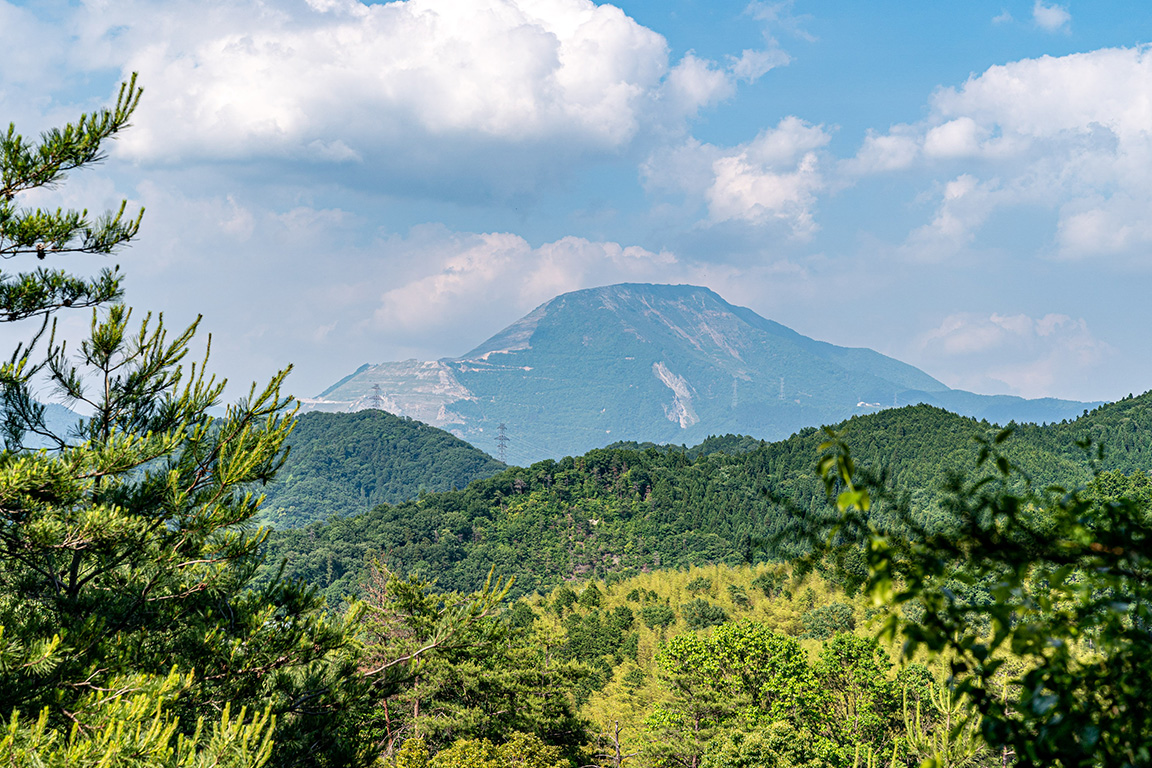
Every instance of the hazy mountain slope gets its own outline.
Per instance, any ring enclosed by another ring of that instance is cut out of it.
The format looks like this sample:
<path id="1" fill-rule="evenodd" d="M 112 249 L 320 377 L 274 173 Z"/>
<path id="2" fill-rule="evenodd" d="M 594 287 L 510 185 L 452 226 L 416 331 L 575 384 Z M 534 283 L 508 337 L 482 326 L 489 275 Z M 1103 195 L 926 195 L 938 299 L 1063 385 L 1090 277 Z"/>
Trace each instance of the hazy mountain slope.
<path id="1" fill-rule="evenodd" d="M 926 402 L 963 414 L 1003 421 L 1055 421 L 1073 417 L 1095 404 L 976 395 L 950 389 L 918 369 L 868 349 L 850 349 L 811 339 L 744 308 L 732 306 L 709 289 L 689 286 L 623 284 L 573 292 L 556 297 L 459 358 L 431 362 L 407 361 L 365 366 L 305 404 L 316 409 L 355 409 L 372 404 L 446 428 L 487 451 L 496 452 L 496 428 L 504 423 L 508 440 L 507 458 L 515 464 L 580 452 L 620 440 L 693 444 L 712 434 L 741 433 L 764 439 L 780 439 L 805 426 L 833 422 L 893 405 Z"/>
<path id="2" fill-rule="evenodd" d="M 948 387 L 917 368 L 866 348 L 846 348 L 806 337 L 787 327 L 765 318 L 746 308 L 731 306 L 733 313 L 752 326 L 787 339 L 811 353 L 832 361 L 844 369 L 876 376 L 910 390 L 920 390 L 926 392 L 948 391 Z"/>
<path id="3" fill-rule="evenodd" d="M 951 389 L 942 391 L 909 391 L 900 393 L 898 397 L 901 403 L 923 403 L 937 406 L 956 413 L 1003 424 L 1011 422 L 1023 423 L 1030 422 L 1036 423 L 1055 422 L 1079 417 L 1087 410 L 1097 407 L 1102 403 L 1087 403 L 1050 398 L 1028 399 L 1007 395 L 987 396 Z"/>
<path id="4" fill-rule="evenodd" d="M 462 488 L 475 479 L 490 476 L 503 469 L 504 465 L 453 435 L 428 425 L 376 410 L 365 410 L 354 413 L 312 413 L 301 416 L 290 438 L 290 453 L 275 482 L 259 490 L 268 496 L 261 513 L 261 522 L 277 527 L 292 527 L 364 511 L 380 503 L 399 503 L 415 497 L 420 493 Z"/>
<path id="5" fill-rule="evenodd" d="M 65 406 L 54 403 L 44 403 L 44 413 L 45 425 L 50 432 L 67 441 L 75 441 L 75 431 L 81 419 L 80 415 Z M 22 441 L 23 447 L 33 450 L 43 448 L 57 448 L 59 443 L 31 432 L 25 432 Z"/>

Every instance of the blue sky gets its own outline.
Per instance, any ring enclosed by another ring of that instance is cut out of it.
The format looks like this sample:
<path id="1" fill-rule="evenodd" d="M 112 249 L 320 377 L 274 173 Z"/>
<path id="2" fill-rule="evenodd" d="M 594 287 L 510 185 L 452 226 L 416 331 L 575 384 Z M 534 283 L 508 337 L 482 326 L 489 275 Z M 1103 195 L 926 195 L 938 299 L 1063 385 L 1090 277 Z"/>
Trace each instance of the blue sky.
<path id="1" fill-rule="evenodd" d="M 137 70 L 147 91 L 136 119 L 105 163 L 25 202 L 101 208 L 125 199 L 147 208 L 142 239 L 117 258 L 128 274 L 128 302 L 181 323 L 203 313 L 217 369 L 238 383 L 263 378 L 292 361 L 292 391 L 310 397 L 364 362 L 459 355 L 559 292 L 616 282 L 698 283 L 805 334 L 845 346 L 868 346 L 918 366 L 950 385 L 990 393 L 1110 400 L 1152 388 L 1148 301 L 1152 261 L 1152 10 L 1137 2 L 713 2 L 674 0 L 598 4 L 585 0 L 411 0 L 379 6 L 344 0 L 0 3 L 0 70 L 0 119 L 29 134 L 108 102 L 119 80 Z"/>

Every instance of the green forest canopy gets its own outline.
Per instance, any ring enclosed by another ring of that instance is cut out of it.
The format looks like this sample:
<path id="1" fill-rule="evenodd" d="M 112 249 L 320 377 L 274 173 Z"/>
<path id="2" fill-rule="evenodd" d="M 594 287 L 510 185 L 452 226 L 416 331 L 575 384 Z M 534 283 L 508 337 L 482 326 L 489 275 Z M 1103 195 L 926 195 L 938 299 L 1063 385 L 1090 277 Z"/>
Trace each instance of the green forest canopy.
<path id="1" fill-rule="evenodd" d="M 425 492 L 446 491 L 464 487 L 477 478 L 488 477 L 504 469 L 504 464 L 447 432 L 416 421 L 379 410 L 369 409 L 351 413 L 308 413 L 299 417 L 288 441 L 289 453 L 275 480 L 260 489 L 266 495 L 259 521 L 276 528 L 299 527 L 314 522 L 367 510 L 382 503 L 402 503 Z"/>
<path id="2" fill-rule="evenodd" d="M 385 504 L 359 515 L 274 534 L 268 544 L 268 566 L 286 562 L 286 573 L 320 587 L 333 602 L 357 593 L 367 558 L 381 553 L 392 568 L 434 579 L 444 589 L 470 590 L 482 583 L 489 570 L 518 574 L 517 592 L 550 587 L 575 576 L 710 563 L 740 563 L 784 558 L 800 553 L 789 545 L 769 551 L 758 545 L 796 522 L 780 500 L 809 512 L 825 508 L 826 494 L 815 471 L 822 431 L 808 428 L 782 442 L 764 443 L 729 437 L 712 442 L 737 448 L 738 453 L 612 448 L 505 471 L 460 490 L 434 494 L 399 504 Z M 931 515 L 946 477 L 972 469 L 978 448 L 974 437 L 990 438 L 1000 427 L 921 404 L 854 418 L 836 426 L 863 467 L 886 471 L 889 484 L 908 491 L 914 508 Z M 1101 469 L 1132 473 L 1152 467 L 1152 397 L 1150 393 L 1101 407 L 1073 421 L 1047 425 L 1016 425 L 1007 446 L 1015 462 L 1038 483 L 1076 487 L 1092 478 L 1093 460 L 1080 444 L 1090 439 L 1107 447 Z"/>

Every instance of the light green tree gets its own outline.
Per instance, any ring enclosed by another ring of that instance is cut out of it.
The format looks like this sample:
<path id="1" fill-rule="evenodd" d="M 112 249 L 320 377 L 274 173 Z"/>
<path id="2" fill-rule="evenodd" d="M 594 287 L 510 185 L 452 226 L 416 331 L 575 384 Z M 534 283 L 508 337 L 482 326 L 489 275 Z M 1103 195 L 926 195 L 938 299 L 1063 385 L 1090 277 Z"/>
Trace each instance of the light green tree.
<path id="1" fill-rule="evenodd" d="M 931 761 L 935 768 L 973 768 L 988 762 L 991 752 L 980 736 L 980 719 L 971 715 L 966 703 L 946 686 L 931 685 L 927 690 L 927 701 L 919 699 L 910 702 L 906 689 L 902 700 L 905 743 L 909 754 L 923 761 Z"/>
<path id="2" fill-rule="evenodd" d="M 891 663 L 874 638 L 865 638 L 847 633 L 840 633 L 827 640 L 822 648 L 814 670 L 831 713 L 830 721 L 841 742 L 852 745 L 868 745 L 876 749 L 889 749 L 897 709 L 894 692 L 887 678 Z"/>
<path id="3" fill-rule="evenodd" d="M 561 758 L 560 750 L 543 742 L 536 736 L 519 732 L 509 734 L 507 740 L 498 744 L 486 739 L 461 739 L 430 757 L 422 738 L 408 739 L 398 754 L 389 764 L 394 768 L 565 768 L 570 764 Z"/>
<path id="4" fill-rule="evenodd" d="M 17 768 L 101 768 L 130 765 L 139 768 L 199 768 L 212 765 L 222 768 L 259 768 L 267 764 L 271 754 L 275 718 L 266 710 L 257 717 L 249 717 L 242 708 L 234 717 L 227 704 L 218 719 L 207 726 L 200 719 L 190 737 L 179 733 L 179 724 L 168 707 L 193 681 L 174 672 L 166 677 L 138 675 L 119 678 L 120 689 L 90 693 L 81 708 L 90 715 L 86 727 L 75 727 L 66 734 L 50 726 L 47 708 L 36 719 L 22 719 L 15 711 L 0 737 L 0 763 Z"/>
<path id="5" fill-rule="evenodd" d="M 764 625 L 747 619 L 719 625 L 708 634 L 690 632 L 671 638 L 655 657 L 662 678 L 672 691 L 672 702 L 658 707 L 648 719 L 650 758 L 662 764 L 674 764 L 697 768 L 709 743 L 731 730 L 754 731 L 775 723 L 785 723 L 797 731 L 804 730 L 810 742 L 821 742 L 820 749 L 829 753 L 834 744 L 822 733 L 828 729 L 824 709 L 826 699 L 804 651 L 796 641 L 773 632 Z"/>

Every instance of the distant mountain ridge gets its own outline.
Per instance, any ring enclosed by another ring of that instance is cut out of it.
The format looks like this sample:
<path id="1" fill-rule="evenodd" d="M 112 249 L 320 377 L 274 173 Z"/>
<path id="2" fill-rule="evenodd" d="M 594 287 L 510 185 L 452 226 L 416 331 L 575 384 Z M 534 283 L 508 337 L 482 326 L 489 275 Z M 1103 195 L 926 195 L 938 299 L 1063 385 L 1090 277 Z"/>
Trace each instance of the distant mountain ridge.
<path id="1" fill-rule="evenodd" d="M 621 284 L 558 295 L 459 358 L 364 365 L 303 405 L 308 410 L 349 410 L 376 407 L 441 427 L 495 455 L 498 433 L 507 438 L 507 460 L 516 463 L 576 454 L 620 440 L 693 444 L 713 434 L 740 433 L 770 440 L 781 439 L 804 427 L 834 422 L 895 405 L 929 403 L 964 415 L 996 421 L 1058 421 L 1075 417 L 1100 403 L 980 395 L 951 389 L 919 369 L 869 349 L 842 347 L 809 338 L 746 308 L 733 306 L 707 288 L 684 285 Z"/>

